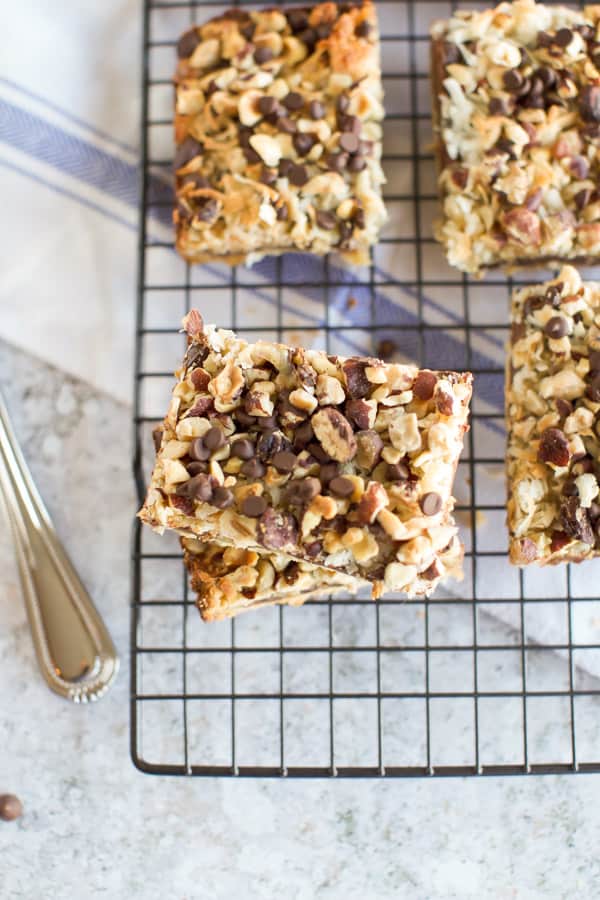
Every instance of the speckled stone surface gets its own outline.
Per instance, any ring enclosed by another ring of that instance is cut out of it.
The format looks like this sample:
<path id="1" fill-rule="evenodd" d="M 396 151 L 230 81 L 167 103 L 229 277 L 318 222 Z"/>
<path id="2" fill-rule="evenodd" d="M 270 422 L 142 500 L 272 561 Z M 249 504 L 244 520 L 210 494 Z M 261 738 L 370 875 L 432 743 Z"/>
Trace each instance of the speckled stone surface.
<path id="1" fill-rule="evenodd" d="M 369 898 L 478 898 L 482 899 L 597 898 L 600 876 L 596 839 L 600 825 L 600 776 L 499 779 L 374 781 L 277 781 L 155 778 L 135 771 L 128 754 L 128 570 L 129 536 L 135 504 L 129 461 L 129 409 L 0 343 L 0 381 L 28 460 L 68 550 L 111 630 L 123 658 L 123 669 L 113 690 L 94 707 L 74 707 L 49 693 L 37 672 L 6 527 L 0 530 L 0 790 L 19 794 L 26 809 L 21 821 L 0 824 L 1 897 L 58 900 L 110 897 L 114 900 L 219 900 L 234 897 L 296 900 Z"/>

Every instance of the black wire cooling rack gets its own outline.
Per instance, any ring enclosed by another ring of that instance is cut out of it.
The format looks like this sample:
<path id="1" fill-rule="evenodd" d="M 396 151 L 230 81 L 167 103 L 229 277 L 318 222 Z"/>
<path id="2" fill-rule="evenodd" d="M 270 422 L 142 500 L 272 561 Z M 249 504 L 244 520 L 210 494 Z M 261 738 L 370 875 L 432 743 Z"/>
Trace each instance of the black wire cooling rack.
<path id="1" fill-rule="evenodd" d="M 164 774 L 291 776 L 395 776 L 545 773 L 600 771 L 600 593 L 589 594 L 598 580 L 597 564 L 522 572 L 507 565 L 504 495 L 503 375 L 510 281 L 496 274 L 476 283 L 447 267 L 430 231 L 436 208 L 428 71 L 428 31 L 431 20 L 451 14 L 450 3 L 387 0 L 379 3 L 386 102 L 384 154 L 390 222 L 368 268 L 348 273 L 331 262 L 302 257 L 266 261 L 254 268 L 186 267 L 173 251 L 170 227 L 174 45 L 181 32 L 226 8 L 213 2 L 146 2 L 144 11 L 142 177 L 135 381 L 135 473 L 140 503 L 153 461 L 151 428 L 165 413 L 175 368 L 184 352 L 179 320 L 192 305 L 200 308 L 207 319 L 255 338 L 303 341 L 341 353 L 368 352 L 442 368 L 471 369 L 475 374 L 472 424 L 457 477 L 458 514 L 466 547 L 465 580 L 427 601 L 405 603 L 400 596 L 375 603 L 367 599 L 313 602 L 301 608 L 269 608 L 226 623 L 203 624 L 192 602 L 176 538 L 157 536 L 136 524 L 133 537 L 131 740 L 133 762 L 143 771 Z"/>

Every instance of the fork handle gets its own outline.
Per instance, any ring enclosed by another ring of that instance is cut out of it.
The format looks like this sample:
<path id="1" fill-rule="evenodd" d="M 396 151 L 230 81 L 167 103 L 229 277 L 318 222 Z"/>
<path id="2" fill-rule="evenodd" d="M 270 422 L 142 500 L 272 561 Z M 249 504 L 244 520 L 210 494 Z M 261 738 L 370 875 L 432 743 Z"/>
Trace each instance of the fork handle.
<path id="1" fill-rule="evenodd" d="M 0 489 L 14 541 L 17 562 L 38 664 L 49 687 L 60 695 L 76 702 L 96 699 L 105 691 L 118 671 L 118 659 L 113 643 L 103 622 L 57 537 L 53 524 L 34 483 L 13 431 L 3 399 L 0 393 Z"/>

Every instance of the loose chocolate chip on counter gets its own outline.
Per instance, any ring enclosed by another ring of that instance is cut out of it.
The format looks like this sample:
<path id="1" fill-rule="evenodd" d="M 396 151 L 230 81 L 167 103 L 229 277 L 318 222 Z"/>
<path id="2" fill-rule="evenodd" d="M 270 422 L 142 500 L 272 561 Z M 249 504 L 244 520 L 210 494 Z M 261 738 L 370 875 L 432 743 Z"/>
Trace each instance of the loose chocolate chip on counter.
<path id="1" fill-rule="evenodd" d="M 312 149 L 314 145 L 318 142 L 318 138 L 313 134 L 305 132 L 298 132 L 294 134 L 292 141 L 294 148 L 299 156 L 306 156 Z"/>
<path id="2" fill-rule="evenodd" d="M 177 52 L 178 58 L 183 59 L 190 57 L 201 41 L 196 29 L 192 29 L 182 35 L 177 44 Z"/>
<path id="3" fill-rule="evenodd" d="M 354 492 L 354 484 L 351 479 L 343 476 L 337 476 L 329 482 L 329 490 L 336 496 L 343 498 L 349 497 Z"/>
<path id="4" fill-rule="evenodd" d="M 432 398 L 437 382 L 437 377 L 433 372 L 427 371 L 420 371 L 417 375 L 412 387 L 414 397 L 420 401 L 427 401 Z"/>
<path id="5" fill-rule="evenodd" d="M 233 442 L 231 446 L 231 455 L 243 460 L 248 460 L 252 458 L 255 452 L 254 444 L 248 439 L 241 439 Z"/>
<path id="6" fill-rule="evenodd" d="M 284 450 L 274 454 L 271 460 L 272 465 L 282 474 L 289 474 L 294 468 L 297 462 L 297 458 L 295 454 L 290 451 Z"/>
<path id="7" fill-rule="evenodd" d="M 279 105 L 277 99 L 271 96 L 262 96 L 258 101 L 258 108 L 259 112 L 263 115 L 268 115 L 273 113 L 277 109 Z"/>
<path id="8" fill-rule="evenodd" d="M 600 403 L 600 373 L 598 373 L 593 375 L 592 379 L 586 390 L 586 394 L 593 402 Z"/>
<path id="9" fill-rule="evenodd" d="M 217 426 L 213 426 L 205 433 L 202 439 L 205 447 L 209 449 L 211 452 L 219 449 L 225 445 L 226 439 L 223 430 Z"/>
<path id="10" fill-rule="evenodd" d="M 222 486 L 218 486 L 214 488 L 211 503 L 219 509 L 224 509 L 232 505 L 234 500 L 233 493 L 228 489 Z"/>
<path id="11" fill-rule="evenodd" d="M 342 150 L 351 153 L 355 153 L 359 147 L 359 138 L 355 133 L 348 131 L 341 134 L 339 141 L 339 145 Z"/>
<path id="12" fill-rule="evenodd" d="M 316 211 L 316 222 L 319 227 L 325 230 L 334 230 L 337 224 L 337 217 L 333 213 L 321 210 Z"/>
<path id="13" fill-rule="evenodd" d="M 0 818 L 4 821 L 13 821 L 20 817 L 23 813 L 23 807 L 21 801 L 16 795 L 8 794 L 2 794 L 0 797 Z"/>
<path id="14" fill-rule="evenodd" d="M 302 187 L 308 180 L 308 175 L 307 168 L 302 165 L 293 165 L 288 175 L 288 178 L 291 183 L 298 187 Z"/>
<path id="15" fill-rule="evenodd" d="M 427 492 L 420 500 L 420 507 L 424 515 L 429 516 L 433 516 L 439 513 L 442 508 L 442 498 L 437 492 Z"/>
<path id="16" fill-rule="evenodd" d="M 588 122 L 600 122 L 600 86 L 594 85 L 586 85 L 580 93 L 579 105 L 580 113 L 583 119 Z"/>
<path id="17" fill-rule="evenodd" d="M 300 109 L 304 106 L 304 97 L 299 93 L 294 91 L 290 91 L 283 99 L 283 104 L 288 110 L 292 111 L 296 111 Z"/>
<path id="18" fill-rule="evenodd" d="M 561 398 L 557 398 L 555 402 L 556 407 L 557 411 L 563 420 L 573 413 L 573 406 L 568 400 Z"/>
<path id="19" fill-rule="evenodd" d="M 190 458 L 195 461 L 206 461 L 210 458 L 211 452 L 209 448 L 205 444 L 203 438 L 196 438 L 191 443 L 189 453 Z"/>
<path id="20" fill-rule="evenodd" d="M 557 428 L 546 428 L 541 436 L 538 451 L 538 461 L 549 463 L 559 467 L 563 467 L 568 465 L 570 457 L 568 441 L 564 432 Z"/>
<path id="21" fill-rule="evenodd" d="M 254 479 L 262 478 L 266 472 L 266 467 L 258 458 L 252 458 L 252 459 L 245 461 L 240 468 L 241 473 L 247 477 Z"/>
<path id="22" fill-rule="evenodd" d="M 557 315 L 550 318 L 547 322 L 544 328 L 544 331 L 547 336 L 553 339 L 559 339 L 565 336 L 568 332 L 568 324 L 566 319 L 561 315 Z"/>
<path id="23" fill-rule="evenodd" d="M 573 38 L 573 33 L 570 29 L 565 27 L 558 30 L 555 35 L 554 39 L 554 43 L 559 46 L 565 48 L 570 44 Z"/>
<path id="24" fill-rule="evenodd" d="M 580 180 L 587 178 L 589 171 L 589 164 L 586 158 L 577 154 L 571 159 L 569 168 L 574 177 Z"/>
<path id="25" fill-rule="evenodd" d="M 241 510 L 243 515 L 253 518 L 258 518 L 263 515 L 268 505 L 265 499 L 262 496 L 252 495 L 244 499 L 241 506 Z"/>
<path id="26" fill-rule="evenodd" d="M 516 69 L 512 69 L 504 72 L 502 80 L 505 88 L 511 92 L 517 92 L 522 87 L 524 80 L 523 75 Z"/>
<path id="27" fill-rule="evenodd" d="M 272 50 L 268 47 L 264 46 L 265 47 L 259 47 L 255 50 L 254 55 L 254 59 L 257 64 L 261 65 L 269 61 L 273 58 L 274 54 Z"/>
<path id="28" fill-rule="evenodd" d="M 410 477 L 410 469 L 405 463 L 388 464 L 386 473 L 387 477 L 390 481 L 407 481 Z"/>
<path id="29" fill-rule="evenodd" d="M 323 118 L 325 114 L 325 107 L 320 101 L 316 100 L 312 100 L 309 105 L 309 114 L 313 119 L 318 120 Z"/>
<path id="30" fill-rule="evenodd" d="M 370 23 L 364 20 L 358 24 L 355 29 L 355 34 L 357 37 L 364 38 L 368 37 L 370 34 L 372 29 Z"/>
<path id="31" fill-rule="evenodd" d="M 295 134 L 297 130 L 296 123 L 292 119 L 287 116 L 282 116 L 277 119 L 277 129 L 283 133 L 290 134 Z"/>
<path id="32" fill-rule="evenodd" d="M 176 149 L 173 162 L 173 167 L 175 171 L 181 168 L 203 152 L 203 145 L 192 137 L 187 137 Z"/>

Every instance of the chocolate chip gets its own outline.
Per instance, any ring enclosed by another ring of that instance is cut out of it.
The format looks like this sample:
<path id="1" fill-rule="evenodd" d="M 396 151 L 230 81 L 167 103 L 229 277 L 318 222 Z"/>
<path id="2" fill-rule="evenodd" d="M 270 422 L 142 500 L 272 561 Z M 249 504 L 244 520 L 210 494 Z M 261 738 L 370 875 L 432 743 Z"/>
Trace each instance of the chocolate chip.
<path id="1" fill-rule="evenodd" d="M 209 463 L 205 462 L 194 461 L 189 463 L 186 467 L 188 472 L 191 477 L 193 477 L 199 474 L 205 474 L 208 470 L 208 464 Z"/>
<path id="2" fill-rule="evenodd" d="M 356 154 L 349 159 L 348 165 L 348 169 L 353 172 L 357 172 L 361 171 L 365 168 L 367 163 L 363 156 Z"/>
<path id="3" fill-rule="evenodd" d="M 521 73 L 516 69 L 511 69 L 504 72 L 502 80 L 505 88 L 511 92 L 516 92 L 522 87 L 524 79 Z"/>
<path id="4" fill-rule="evenodd" d="M 177 171 L 203 152 L 203 145 L 192 137 L 187 137 L 177 148 L 175 152 L 173 163 L 174 170 Z"/>
<path id="5" fill-rule="evenodd" d="M 427 492 L 420 500 L 420 507 L 424 515 L 429 516 L 433 516 L 440 512 L 442 508 L 442 498 L 437 492 Z"/>
<path id="6" fill-rule="evenodd" d="M 299 40 L 306 44 L 309 50 L 309 51 L 313 50 L 317 40 L 317 34 L 315 30 L 311 28 L 307 28 L 298 35 Z"/>
<path id="7" fill-rule="evenodd" d="M 234 500 L 233 493 L 228 489 L 222 486 L 218 486 L 214 489 L 211 503 L 219 509 L 224 509 L 232 505 Z"/>
<path id="8" fill-rule="evenodd" d="M 251 147 L 247 147 L 242 149 L 246 160 L 249 164 L 253 164 L 261 162 L 261 158 L 259 154 Z"/>
<path id="9" fill-rule="evenodd" d="M 274 454 L 271 461 L 273 466 L 282 474 L 288 474 L 293 470 L 297 462 L 297 458 L 295 454 L 290 451 L 284 450 L 285 451 L 280 451 Z"/>
<path id="10" fill-rule="evenodd" d="M 258 102 L 258 109 L 261 114 L 266 116 L 273 113 L 277 109 L 279 105 L 277 99 L 271 96 L 262 96 Z"/>
<path id="11" fill-rule="evenodd" d="M 244 462 L 241 467 L 240 470 L 242 474 L 249 478 L 255 479 L 262 478 L 266 472 L 266 467 L 258 458 L 253 458 Z"/>
<path id="12" fill-rule="evenodd" d="M 346 404 L 346 416 L 356 425 L 359 430 L 368 430 L 370 425 L 370 421 L 373 411 L 367 400 L 356 398 L 358 399 L 349 399 Z"/>
<path id="13" fill-rule="evenodd" d="M 254 59 L 257 64 L 261 65 L 269 61 L 273 58 L 274 54 L 272 50 L 269 47 L 263 46 L 257 48 L 254 53 Z"/>
<path id="14" fill-rule="evenodd" d="M 320 102 L 316 100 L 312 100 L 309 105 L 309 114 L 313 119 L 317 120 L 323 118 L 325 114 L 325 109 L 324 105 Z"/>
<path id="15" fill-rule="evenodd" d="M 323 40 L 327 39 L 330 35 L 332 30 L 332 24 L 325 22 L 318 25 L 315 30 L 318 39 Z"/>
<path id="16" fill-rule="evenodd" d="M 339 173 L 345 169 L 348 163 L 348 153 L 329 153 L 325 161 L 329 169 Z"/>
<path id="17" fill-rule="evenodd" d="M 304 547 L 305 551 L 310 558 L 314 558 L 320 554 L 322 550 L 322 543 L 318 541 L 314 541 Z"/>
<path id="18" fill-rule="evenodd" d="M 600 86 L 594 85 L 586 85 L 580 93 L 579 107 L 581 116 L 585 121 L 592 122 L 600 122 Z"/>
<path id="19" fill-rule="evenodd" d="M 336 496 L 343 498 L 350 496 L 354 490 L 354 484 L 351 479 L 343 476 L 337 476 L 329 482 L 329 490 Z"/>
<path id="20" fill-rule="evenodd" d="M 209 448 L 205 446 L 203 438 L 195 438 L 190 445 L 189 454 L 190 458 L 195 461 L 205 461 L 210 458 L 211 452 Z"/>
<path id="21" fill-rule="evenodd" d="M 565 27 L 558 30 L 555 35 L 554 39 L 554 43 L 559 46 L 565 48 L 571 43 L 573 37 L 573 33 L 570 29 Z"/>
<path id="22" fill-rule="evenodd" d="M 280 175 L 283 177 L 287 177 L 293 168 L 294 164 L 291 160 L 287 159 L 282 159 L 279 164 L 278 170 Z"/>
<path id="23" fill-rule="evenodd" d="M 2 794 L 0 797 L 0 818 L 4 821 L 11 821 L 20 817 L 23 813 L 22 803 L 17 796 L 10 794 Z"/>
<path id="24" fill-rule="evenodd" d="M 226 439 L 223 430 L 217 426 L 213 426 L 205 433 L 202 439 L 205 447 L 212 451 L 216 451 L 225 445 Z"/>
<path id="25" fill-rule="evenodd" d="M 589 171 L 589 164 L 586 158 L 578 155 L 572 158 L 569 165 L 569 168 L 574 177 L 580 180 L 587 178 Z"/>
<path id="26" fill-rule="evenodd" d="M 196 213 L 196 218 L 203 222 L 213 222 L 218 217 L 219 209 L 219 203 L 213 198 L 203 198 Z"/>
<path id="27" fill-rule="evenodd" d="M 299 425 L 296 429 L 293 436 L 294 444 L 294 449 L 303 449 L 312 441 L 314 434 L 310 420 Z"/>
<path id="28" fill-rule="evenodd" d="M 248 414 L 245 410 L 239 408 L 235 410 L 234 415 L 236 419 L 243 427 L 247 428 L 251 427 L 256 424 L 256 418 L 253 416 Z"/>
<path id="29" fill-rule="evenodd" d="M 314 134 L 303 132 L 297 132 L 293 137 L 292 141 L 295 151 L 301 156 L 306 156 L 312 149 L 314 145 L 318 142 L 318 138 Z"/>
<path id="30" fill-rule="evenodd" d="M 301 109 L 304 105 L 304 97 L 299 93 L 294 91 L 290 91 L 283 99 L 283 104 L 287 109 L 291 111 L 295 111 Z"/>
<path id="31" fill-rule="evenodd" d="M 591 350 L 589 354 L 589 361 L 590 371 L 595 372 L 600 372 L 600 350 Z"/>
<path id="32" fill-rule="evenodd" d="M 233 442 L 231 446 L 231 455 L 243 460 L 248 460 L 252 458 L 255 452 L 254 444 L 249 439 L 241 439 Z"/>
<path id="33" fill-rule="evenodd" d="M 394 464 L 388 464 L 386 472 L 389 481 L 407 481 L 410 477 L 410 468 L 405 464 L 401 462 Z"/>
<path id="34" fill-rule="evenodd" d="M 187 482 L 180 486 L 178 493 L 202 502 L 207 502 L 211 499 L 213 492 L 213 482 L 211 476 L 204 473 L 200 473 L 192 478 Z"/>
<path id="35" fill-rule="evenodd" d="M 343 132 L 340 137 L 339 142 L 341 149 L 349 153 L 355 153 L 359 147 L 359 138 L 354 132 Z"/>
<path id="36" fill-rule="evenodd" d="M 556 466 L 563 467 L 568 465 L 570 456 L 567 437 L 559 428 L 546 428 L 542 434 L 540 440 L 537 457 L 539 461 L 543 462 L 550 463 Z"/>
<path id="37" fill-rule="evenodd" d="M 302 8 L 288 10 L 286 14 L 287 21 L 292 31 L 302 31 L 308 26 L 308 14 L 306 9 Z"/>
<path id="38" fill-rule="evenodd" d="M 364 38 L 368 37 L 370 35 L 372 28 L 369 22 L 364 20 L 358 24 L 355 29 L 355 34 L 357 37 Z"/>
<path id="39" fill-rule="evenodd" d="M 243 515 L 253 518 L 258 518 L 263 515 L 268 505 L 264 497 L 256 495 L 252 495 L 246 497 L 243 501 L 241 507 L 241 511 Z"/>
<path id="40" fill-rule="evenodd" d="M 316 222 L 319 227 L 325 230 L 331 230 L 335 229 L 337 222 L 337 217 L 332 213 L 321 210 L 316 211 Z"/>
<path id="41" fill-rule="evenodd" d="M 278 118 L 277 123 L 277 129 L 283 133 L 290 134 L 295 134 L 297 130 L 297 127 L 295 122 L 287 116 L 282 117 Z"/>
<path id="42" fill-rule="evenodd" d="M 592 195 L 592 190 L 589 188 L 584 188 L 576 193 L 574 197 L 575 204 L 576 208 L 580 211 L 587 207 L 590 202 Z"/>
<path id="43" fill-rule="evenodd" d="M 308 443 L 307 449 L 310 454 L 319 462 L 326 463 L 330 458 L 318 442 Z"/>
<path id="44" fill-rule="evenodd" d="M 600 373 L 594 375 L 591 381 L 586 390 L 587 396 L 594 402 L 600 403 Z"/>
<path id="45" fill-rule="evenodd" d="M 432 398 L 437 382 L 437 377 L 433 372 L 427 371 L 420 371 L 417 375 L 413 384 L 412 388 L 414 396 L 420 401 L 427 401 Z"/>
<path id="46" fill-rule="evenodd" d="M 568 332 L 568 324 L 566 319 L 561 315 L 557 315 L 550 318 L 544 327 L 544 331 L 546 335 L 553 339 L 559 339 L 565 336 Z"/>
<path id="47" fill-rule="evenodd" d="M 308 180 L 308 173 L 306 167 L 302 165 L 293 165 L 288 175 L 288 178 L 291 183 L 298 187 L 302 187 Z"/>
<path id="48" fill-rule="evenodd" d="M 588 510 L 581 507 L 577 496 L 570 496 L 562 500 L 560 508 L 560 519 L 563 530 L 568 535 L 589 545 L 594 545 L 595 541 L 594 532 L 592 528 Z"/>
<path id="49" fill-rule="evenodd" d="M 490 99 L 488 109 L 490 115 L 494 116 L 498 115 L 505 116 L 509 115 L 509 109 L 508 104 L 505 100 L 501 98 L 494 97 Z"/>
<path id="50" fill-rule="evenodd" d="M 286 500 L 289 505 L 303 506 L 311 501 L 316 495 L 320 493 L 322 488 L 321 481 L 315 477 L 307 477 L 300 480 L 292 480 L 288 485 L 286 492 Z"/>
<path id="51" fill-rule="evenodd" d="M 276 182 L 278 177 L 278 173 L 274 169 L 269 169 L 263 166 L 260 176 L 260 182 L 268 186 L 272 186 Z"/>
<path id="52" fill-rule="evenodd" d="M 291 514 L 275 510 L 268 507 L 260 518 L 258 524 L 258 537 L 266 548 L 277 550 L 296 545 L 298 538 L 298 528 L 295 519 Z"/>
<path id="53" fill-rule="evenodd" d="M 542 81 L 544 87 L 549 88 L 554 86 L 557 79 L 556 72 L 550 67 L 545 66 L 538 69 L 536 73 L 537 77 Z"/>
<path id="54" fill-rule="evenodd" d="M 559 415 L 563 420 L 573 413 L 573 406 L 569 401 L 562 398 L 557 398 L 555 402 L 556 408 Z"/>
<path id="55" fill-rule="evenodd" d="M 275 416 L 257 416 L 255 422 L 259 430 L 266 431 L 271 431 L 277 427 L 277 421 Z"/>
<path id="56" fill-rule="evenodd" d="M 240 32 L 245 38 L 249 43 L 252 39 L 256 30 L 256 24 L 250 20 L 248 23 L 240 27 Z"/>
<path id="57" fill-rule="evenodd" d="M 191 56 L 201 41 L 196 29 L 192 29 L 181 36 L 177 44 L 177 52 L 178 58 L 183 59 Z"/>
<path id="58" fill-rule="evenodd" d="M 324 484 L 327 484 L 339 475 L 340 469 L 338 462 L 328 461 L 322 465 L 319 472 L 321 480 Z"/>
<path id="59" fill-rule="evenodd" d="M 276 218 L 280 221 L 284 221 L 288 219 L 288 214 L 289 214 L 287 205 L 283 202 L 281 205 L 276 207 Z"/>

